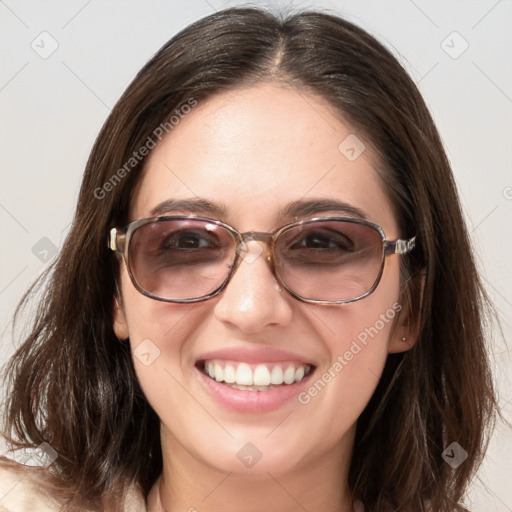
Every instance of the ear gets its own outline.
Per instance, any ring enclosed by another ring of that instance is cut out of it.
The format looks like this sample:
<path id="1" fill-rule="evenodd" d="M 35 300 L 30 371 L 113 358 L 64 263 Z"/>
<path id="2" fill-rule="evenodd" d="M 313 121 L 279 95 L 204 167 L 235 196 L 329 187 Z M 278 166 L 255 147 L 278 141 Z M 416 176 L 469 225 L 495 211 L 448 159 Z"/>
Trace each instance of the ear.
<path id="1" fill-rule="evenodd" d="M 412 348 L 418 340 L 423 323 L 421 318 L 421 314 L 425 281 L 425 272 L 422 271 L 410 279 L 406 285 L 406 289 L 402 295 L 403 306 L 396 321 L 389 345 L 388 350 L 389 353 L 395 353 L 404 352 Z"/>
<path id="2" fill-rule="evenodd" d="M 115 334 L 118 339 L 122 340 L 126 340 L 129 336 L 127 323 L 121 296 L 120 292 L 118 292 L 114 295 L 113 306 L 113 329 Z"/>

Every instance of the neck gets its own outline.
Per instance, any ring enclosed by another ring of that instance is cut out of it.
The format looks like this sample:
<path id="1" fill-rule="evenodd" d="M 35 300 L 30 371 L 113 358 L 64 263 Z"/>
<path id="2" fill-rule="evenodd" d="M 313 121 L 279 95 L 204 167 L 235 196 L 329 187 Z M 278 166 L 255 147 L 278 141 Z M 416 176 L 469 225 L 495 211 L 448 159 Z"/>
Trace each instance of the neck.
<path id="1" fill-rule="evenodd" d="M 164 466 L 162 474 L 151 494 L 149 512 L 237 512 L 241 510 L 245 512 L 258 512 L 262 510 L 278 510 L 282 512 L 295 512 L 299 510 L 315 510 L 315 512 L 353 512 L 352 503 L 347 483 L 349 466 L 354 432 L 350 431 L 338 446 L 312 461 L 285 473 L 277 474 L 270 471 L 263 471 L 251 477 L 230 473 L 225 473 L 204 464 L 192 456 L 168 434 L 163 442 Z"/>

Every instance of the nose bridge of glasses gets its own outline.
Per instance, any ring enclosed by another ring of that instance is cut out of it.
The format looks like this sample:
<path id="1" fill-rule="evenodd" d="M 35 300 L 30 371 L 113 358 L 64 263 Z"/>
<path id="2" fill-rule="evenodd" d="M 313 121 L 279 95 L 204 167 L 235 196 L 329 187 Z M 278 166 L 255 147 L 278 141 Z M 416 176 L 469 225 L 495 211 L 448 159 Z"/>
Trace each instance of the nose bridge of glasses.
<path id="1" fill-rule="evenodd" d="M 265 252 L 267 253 L 267 259 L 270 258 L 271 249 L 273 241 L 273 237 L 271 233 L 251 231 L 243 233 L 240 233 L 240 239 L 237 252 L 242 255 L 250 253 L 250 249 L 247 245 L 251 242 L 263 242 L 263 248 L 261 243 L 257 244 L 259 249 L 255 249 L 254 252 L 253 258 L 258 256 Z"/>

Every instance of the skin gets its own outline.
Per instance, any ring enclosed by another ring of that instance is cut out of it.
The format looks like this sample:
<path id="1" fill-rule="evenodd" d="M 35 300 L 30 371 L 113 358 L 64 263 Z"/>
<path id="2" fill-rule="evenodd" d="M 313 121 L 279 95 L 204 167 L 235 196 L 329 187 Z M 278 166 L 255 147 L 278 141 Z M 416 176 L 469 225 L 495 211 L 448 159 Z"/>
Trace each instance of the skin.
<path id="1" fill-rule="evenodd" d="M 301 508 L 323 512 L 350 512 L 352 508 L 346 484 L 357 419 L 373 394 L 389 352 L 405 351 L 415 342 L 415 334 L 405 330 L 403 318 L 387 323 L 323 390 L 305 406 L 294 400 L 269 413 L 242 413 L 228 410 L 212 400 L 198 380 L 193 366 L 202 352 L 229 347 L 277 347 L 289 350 L 315 363 L 317 376 L 328 370 L 339 355 L 343 355 L 356 337 L 399 301 L 399 255 L 387 256 L 382 282 L 370 296 L 354 303 L 328 306 L 302 303 L 279 288 L 264 256 L 241 264 L 227 288 L 217 297 L 195 304 L 168 304 L 145 297 L 134 288 L 123 265 L 121 273 L 121 296 L 115 306 L 115 332 L 120 339 L 129 338 L 134 349 L 148 337 L 160 349 L 160 356 L 148 367 L 134 357 L 135 368 L 146 397 L 161 419 L 164 466 L 161 483 L 162 504 L 168 512 L 195 510 L 202 512 L 267 511 L 291 512 Z M 131 220 L 149 217 L 154 206 L 170 198 L 202 198 L 225 206 L 227 214 L 220 219 L 242 231 L 270 231 L 295 219 L 278 218 L 278 212 L 291 202 L 303 199 L 336 198 L 361 209 L 370 220 L 382 226 L 388 240 L 399 238 L 398 223 L 368 148 L 352 163 L 337 148 L 350 133 L 365 138 L 334 116 L 329 106 L 321 99 L 279 84 L 267 83 L 240 90 L 224 92 L 207 99 L 194 108 L 150 154 L 132 201 Z M 257 464 L 248 469 L 237 457 L 238 451 L 249 441 L 263 454 Z M 149 497 L 149 510 L 159 510 L 156 486 Z M 251 242 L 252 250 L 260 250 L 257 242 Z M 326 216 L 340 212 L 321 212 Z"/>

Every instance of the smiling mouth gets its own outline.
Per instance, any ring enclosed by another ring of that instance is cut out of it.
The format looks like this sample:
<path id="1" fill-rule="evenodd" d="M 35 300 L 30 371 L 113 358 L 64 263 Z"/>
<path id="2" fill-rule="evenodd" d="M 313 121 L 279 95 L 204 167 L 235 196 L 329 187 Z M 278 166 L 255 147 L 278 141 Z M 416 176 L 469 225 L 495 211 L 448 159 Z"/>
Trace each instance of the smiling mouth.
<path id="1" fill-rule="evenodd" d="M 301 381 L 314 371 L 315 367 L 309 364 L 304 364 L 293 362 L 284 363 L 280 362 L 251 364 L 237 361 L 229 361 L 215 359 L 209 360 L 198 361 L 197 368 L 208 377 L 233 389 L 245 391 L 269 391 L 280 387 L 292 385 Z"/>

